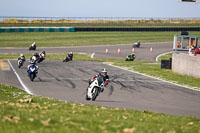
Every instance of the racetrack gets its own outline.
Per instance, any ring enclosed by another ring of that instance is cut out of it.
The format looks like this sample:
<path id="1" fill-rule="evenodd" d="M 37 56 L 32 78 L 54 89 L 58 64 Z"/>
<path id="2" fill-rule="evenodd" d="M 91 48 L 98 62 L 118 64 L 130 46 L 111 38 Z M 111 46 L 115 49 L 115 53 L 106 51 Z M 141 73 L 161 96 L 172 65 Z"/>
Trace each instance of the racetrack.
<path id="1" fill-rule="evenodd" d="M 47 52 L 45 53 L 67 53 L 71 51 L 79 53 L 88 53 L 90 54 L 95 53 L 94 57 L 96 58 L 100 58 L 121 59 L 125 59 L 125 58 L 127 55 L 132 53 L 132 44 L 125 44 L 123 45 L 110 45 L 96 46 L 92 46 L 66 47 L 53 47 L 47 48 L 49 47 L 40 48 L 40 47 L 35 51 L 29 51 L 28 48 L 0 48 L 0 53 L 27 53 L 40 52 L 44 50 Z M 160 54 L 167 52 L 172 51 L 172 43 L 170 42 L 165 42 L 161 43 L 149 43 L 141 44 L 141 47 L 139 48 L 135 48 L 136 61 L 137 60 L 142 60 L 151 61 L 155 61 L 156 56 L 157 56 Z M 106 49 L 108 49 L 108 54 L 105 54 Z M 120 51 L 120 54 L 117 53 L 119 47 Z M 153 50 L 153 52 L 150 52 L 150 48 L 154 49 Z"/>
<path id="2" fill-rule="evenodd" d="M 50 97 L 62 100 L 81 103 L 92 104 L 98 104 L 103 106 L 112 107 L 128 108 L 142 110 L 147 110 L 174 115 L 180 115 L 193 116 L 200 117 L 200 92 L 192 90 L 155 79 L 151 78 L 127 71 L 98 62 L 89 62 L 77 61 L 65 63 L 61 61 L 45 61 L 39 64 L 39 73 L 37 77 L 34 82 L 31 82 L 27 75 L 27 68 L 17 69 L 17 60 L 12 60 L 11 62 L 14 68 L 21 78 L 23 82 L 32 94 L 43 96 Z M 88 85 L 88 79 L 89 79 L 104 67 L 108 69 L 108 73 L 110 77 L 110 83 L 107 87 L 104 92 L 99 95 L 95 101 L 85 101 L 85 92 Z M 25 66 L 28 66 L 27 61 Z"/>
<path id="3" fill-rule="evenodd" d="M 24 84 L 32 94 L 54 98 L 61 100 L 89 104 L 98 104 L 104 106 L 110 107 L 131 108 L 129 109 L 147 110 L 174 115 L 185 116 L 193 116 L 200 117 L 200 91 L 192 90 L 159 80 L 124 70 L 104 64 L 100 62 L 90 62 L 76 61 L 65 63 L 61 61 L 48 61 L 46 60 L 39 65 L 39 72 L 37 77 L 34 82 L 31 82 L 27 75 L 27 68 L 28 62 L 26 62 L 22 68 L 18 69 L 16 60 L 10 60 L 11 63 Z M 48 53 L 62 53 L 71 51 L 85 53 L 96 53 L 94 58 L 124 58 L 129 53 L 131 53 L 132 45 L 112 45 L 108 46 L 73 47 L 57 48 L 39 48 L 38 51 L 44 50 Z M 103 67 L 107 68 L 110 79 L 110 83 L 107 87 L 104 92 L 99 95 L 95 101 L 85 101 L 85 92 L 88 85 L 88 79 L 100 71 Z M 148 60 L 152 61 L 155 60 L 156 56 L 162 53 L 171 51 L 172 43 L 157 43 L 153 44 L 144 44 L 140 49 L 134 49 L 138 60 Z M 5 71 L 0 71 L 0 79 L 1 83 L 12 85 L 23 89 L 23 88 L 16 79 L 16 75 L 9 70 Z M 0 53 L 29 53 L 28 49 L 21 48 L 17 49 L 5 48 L 1 48 Z M 121 53 L 117 55 L 117 48 L 121 48 Z M 109 48 L 109 54 L 105 54 L 105 49 Z M 153 52 L 149 52 L 149 47 L 153 47 Z"/>

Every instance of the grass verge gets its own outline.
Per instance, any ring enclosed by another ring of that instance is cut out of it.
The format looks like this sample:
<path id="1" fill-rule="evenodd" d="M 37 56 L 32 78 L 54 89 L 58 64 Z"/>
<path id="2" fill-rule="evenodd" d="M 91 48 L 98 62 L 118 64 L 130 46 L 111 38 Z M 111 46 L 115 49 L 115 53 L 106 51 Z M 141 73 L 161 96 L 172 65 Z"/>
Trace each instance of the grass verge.
<path id="1" fill-rule="evenodd" d="M 15 132 L 25 133 L 26 132 L 43 132 L 41 133 L 50 132 L 71 132 L 69 133 L 78 132 L 132 132 L 143 132 L 147 133 L 164 132 L 196 132 L 196 133 L 200 131 L 200 119 L 189 117 L 178 117 L 145 111 L 139 111 L 124 109 L 112 108 L 108 108 L 95 105 L 89 105 L 73 103 L 64 102 L 53 99 L 46 98 L 30 95 L 19 89 L 9 86 L 5 86 L 0 84 L 0 125 L 0 132 L 6 133 Z"/>
<path id="2" fill-rule="evenodd" d="M 180 34 L 180 32 L 69 32 L 63 32 L 65 33 L 57 32 L 52 33 L 48 32 L 42 32 L 44 33 L 36 32 L 27 32 L 23 33 L 0 33 L 0 47 L 29 47 L 31 43 L 36 42 L 38 47 L 50 47 L 71 46 L 84 46 L 97 45 L 118 44 L 127 44 L 134 43 L 140 39 L 141 43 L 148 42 L 172 42 L 173 40 L 173 36 L 176 34 Z M 196 35 L 200 36 L 200 32 L 190 32 L 191 35 Z"/>

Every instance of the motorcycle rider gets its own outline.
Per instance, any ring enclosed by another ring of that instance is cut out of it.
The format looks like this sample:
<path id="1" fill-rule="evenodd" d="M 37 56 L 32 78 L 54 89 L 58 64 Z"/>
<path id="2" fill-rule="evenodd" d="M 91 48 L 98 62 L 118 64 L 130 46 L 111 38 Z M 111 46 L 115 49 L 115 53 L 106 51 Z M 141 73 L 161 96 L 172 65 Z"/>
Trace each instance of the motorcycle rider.
<path id="1" fill-rule="evenodd" d="M 138 40 L 136 44 L 135 42 L 133 45 L 133 48 L 140 48 L 140 40 Z"/>
<path id="2" fill-rule="evenodd" d="M 39 58 L 39 54 L 38 53 L 34 53 L 32 57 L 30 59 L 30 63 L 32 61 L 36 63 L 36 62 Z"/>
<path id="3" fill-rule="evenodd" d="M 70 52 L 70 53 L 66 55 L 66 57 L 63 61 L 63 62 L 67 61 L 65 62 L 69 61 L 72 61 L 73 59 L 73 52 Z"/>
<path id="4" fill-rule="evenodd" d="M 20 57 L 19 55 L 18 60 L 23 60 L 21 61 L 25 62 L 25 58 L 24 54 L 20 54 Z"/>
<path id="5" fill-rule="evenodd" d="M 105 84 L 105 88 L 108 84 L 109 82 L 109 75 L 108 77 L 106 68 L 103 68 L 101 72 L 92 77 L 92 80 L 89 81 L 89 86 L 95 78 L 99 76 L 102 76 Z M 105 90 L 103 89 L 100 91 L 102 92 Z"/>
<path id="6" fill-rule="evenodd" d="M 46 55 L 45 52 L 45 51 L 43 51 L 38 55 L 43 56 L 44 59 Z"/>
<path id="7" fill-rule="evenodd" d="M 72 62 L 73 58 L 73 52 L 70 52 L 68 55 L 69 58 Z"/>
<path id="8" fill-rule="evenodd" d="M 29 50 L 36 50 L 36 42 L 33 42 L 30 47 Z"/>
<path id="9" fill-rule="evenodd" d="M 36 73 L 37 73 L 39 68 L 36 64 L 36 57 L 34 56 L 30 57 L 32 58 L 30 61 L 30 63 L 27 68 L 28 68 L 27 73 L 28 71 L 30 68 L 30 67 L 34 66 L 36 69 Z"/>
<path id="10" fill-rule="evenodd" d="M 139 48 L 140 46 L 140 40 L 138 40 L 136 47 Z"/>
<path id="11" fill-rule="evenodd" d="M 126 57 L 126 61 L 131 61 L 135 60 L 136 57 L 134 53 L 131 54 Z"/>
<path id="12" fill-rule="evenodd" d="M 46 55 L 45 52 L 46 51 L 42 51 L 39 55 L 39 62 L 38 63 L 44 60 Z M 42 57 L 41 58 L 41 56 L 42 56 Z"/>

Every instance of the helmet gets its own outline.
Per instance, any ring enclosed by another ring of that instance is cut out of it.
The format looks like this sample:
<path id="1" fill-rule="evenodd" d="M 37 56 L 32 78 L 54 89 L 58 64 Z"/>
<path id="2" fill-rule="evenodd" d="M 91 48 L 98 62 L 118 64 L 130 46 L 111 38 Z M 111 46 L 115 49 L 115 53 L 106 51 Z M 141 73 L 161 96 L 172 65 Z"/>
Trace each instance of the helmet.
<path id="1" fill-rule="evenodd" d="M 32 46 L 36 45 L 36 42 L 34 42 L 30 45 Z"/>
<path id="2" fill-rule="evenodd" d="M 71 54 L 73 54 L 73 52 L 68 53 Z"/>
<path id="3" fill-rule="evenodd" d="M 140 40 L 138 40 L 138 43 L 140 43 Z"/>
<path id="4" fill-rule="evenodd" d="M 107 71 L 106 68 L 103 68 L 101 72 L 103 76 L 106 76 L 107 75 Z"/>
<path id="5" fill-rule="evenodd" d="M 34 53 L 33 56 L 38 56 L 38 53 Z"/>
<path id="6" fill-rule="evenodd" d="M 102 70 L 102 74 L 104 72 L 107 72 L 106 68 L 103 68 Z"/>
<path id="7" fill-rule="evenodd" d="M 20 54 L 21 57 L 25 55 L 24 54 Z"/>
<path id="8" fill-rule="evenodd" d="M 45 54 L 45 51 L 41 52 L 44 54 Z"/>
<path id="9" fill-rule="evenodd" d="M 33 64 L 36 63 L 36 57 L 34 55 L 31 59 L 31 62 L 29 63 Z"/>
<path id="10" fill-rule="evenodd" d="M 36 61 L 36 57 L 34 56 L 33 55 L 32 60 Z"/>

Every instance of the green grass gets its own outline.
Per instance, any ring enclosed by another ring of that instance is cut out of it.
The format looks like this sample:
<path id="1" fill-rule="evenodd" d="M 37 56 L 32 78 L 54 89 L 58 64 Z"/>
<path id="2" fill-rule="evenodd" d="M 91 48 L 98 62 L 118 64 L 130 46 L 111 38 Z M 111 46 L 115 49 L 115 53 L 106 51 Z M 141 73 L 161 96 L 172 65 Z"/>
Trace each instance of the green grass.
<path id="1" fill-rule="evenodd" d="M 133 62 L 116 63 L 113 65 L 115 65 L 126 68 L 130 70 L 136 71 L 142 73 L 155 77 L 159 78 L 176 83 L 183 85 L 190 86 L 188 87 L 193 87 L 200 90 L 200 86 L 199 81 L 200 83 L 200 78 L 193 77 L 191 76 L 183 75 L 176 73 L 171 70 L 165 69 L 161 69 L 161 65 L 159 64 L 154 64 L 155 62 L 136 61 L 135 61 Z"/>
<path id="2" fill-rule="evenodd" d="M 158 62 L 162 63 L 161 62 L 161 60 L 170 60 L 168 59 L 172 58 L 172 53 L 164 55 L 159 58 L 158 57 Z"/>
<path id="3" fill-rule="evenodd" d="M 180 34 L 180 32 L 63 32 L 65 33 L 57 32 L 52 33 L 46 32 L 41 33 L 39 32 L 31 33 L 26 32 L 24 33 L 0 33 L 0 47 L 29 47 L 34 41 L 36 42 L 38 47 L 47 47 L 74 46 L 84 46 L 97 45 L 118 44 L 127 44 L 134 43 L 140 39 L 141 43 L 148 42 L 172 42 L 173 40 L 173 36 L 176 34 Z M 200 32 L 190 32 L 191 35 L 196 35 L 200 36 Z"/>
<path id="4" fill-rule="evenodd" d="M 200 132 L 200 119 L 189 117 L 178 117 L 145 111 L 139 111 L 127 109 L 112 108 L 108 108 L 95 105 L 88 105 L 73 103 L 64 102 L 58 101 L 54 99 L 45 98 L 37 96 L 30 95 L 19 89 L 8 86 L 0 85 L 0 132 L 5 133 L 13 133 L 17 132 L 24 133 L 28 132 L 31 133 L 50 133 L 48 132 L 62 133 L 71 132 L 69 133 L 86 132 L 96 133 L 101 132 L 133 132 L 156 133 L 161 132 L 166 133 L 170 133 L 174 132 L 179 133 L 185 132 L 192 133 L 196 133 Z"/>

